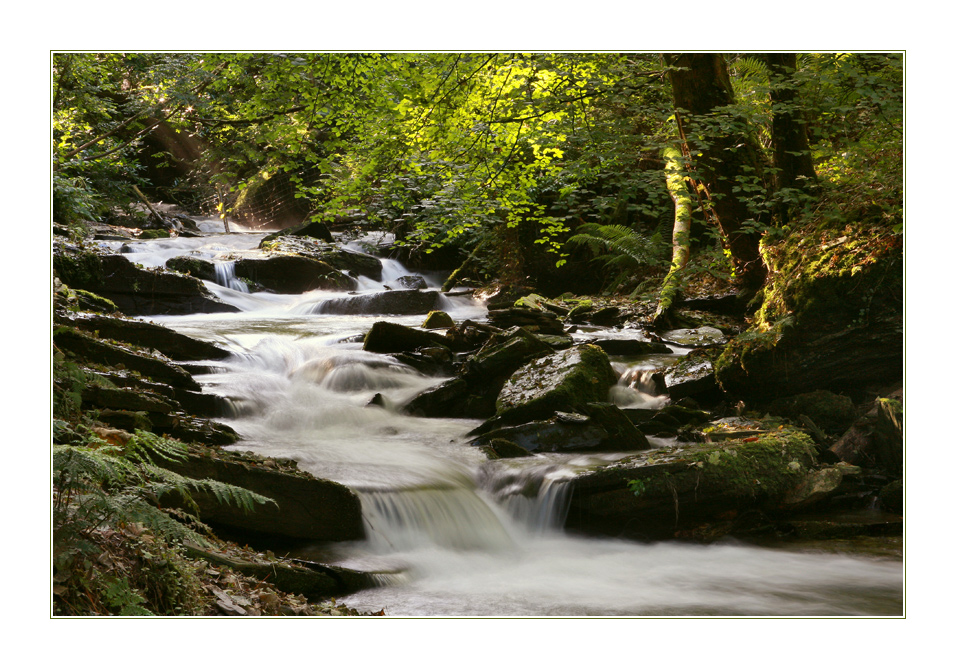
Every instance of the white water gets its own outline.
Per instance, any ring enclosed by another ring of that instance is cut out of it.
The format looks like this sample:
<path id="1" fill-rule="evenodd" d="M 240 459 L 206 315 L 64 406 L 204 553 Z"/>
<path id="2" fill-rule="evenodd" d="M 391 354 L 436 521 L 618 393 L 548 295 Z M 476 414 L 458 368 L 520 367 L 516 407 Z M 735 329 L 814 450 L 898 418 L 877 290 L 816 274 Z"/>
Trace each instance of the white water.
<path id="1" fill-rule="evenodd" d="M 243 438 L 234 448 L 294 459 L 308 472 L 346 484 L 359 492 L 366 524 L 368 540 L 308 549 L 302 555 L 350 566 L 396 571 L 384 586 L 338 600 L 351 606 L 406 616 L 898 615 L 902 613 L 902 566 L 900 561 L 769 549 L 740 545 L 699 546 L 672 543 L 648 544 L 570 536 L 561 531 L 570 488 L 563 482 L 576 472 L 622 455 L 539 455 L 531 458 L 491 461 L 465 440 L 477 420 L 425 419 L 400 415 L 394 408 L 442 379 L 425 377 L 388 356 L 367 353 L 346 339 L 364 332 L 383 316 L 335 316 L 310 313 L 316 304 L 343 294 L 319 291 L 298 295 L 253 294 L 206 282 L 220 298 L 242 309 L 242 313 L 153 318 L 182 332 L 226 346 L 235 355 L 216 364 L 217 373 L 196 377 L 209 391 L 232 399 L 239 416 L 226 420 Z M 227 253 L 253 253 L 261 234 L 235 234 L 133 244 L 131 259 L 160 266 L 171 256 L 194 252 L 214 260 Z M 613 396 L 620 405 L 654 408 L 664 401 L 649 393 L 637 362 L 622 369 L 631 370 Z M 456 320 L 482 318 L 485 309 L 466 297 L 454 297 L 443 304 Z M 408 270 L 389 260 L 381 283 L 363 278 L 359 292 L 376 291 Z M 387 319 L 413 326 L 421 325 L 421 315 Z M 367 405 L 380 392 L 387 408 Z"/>

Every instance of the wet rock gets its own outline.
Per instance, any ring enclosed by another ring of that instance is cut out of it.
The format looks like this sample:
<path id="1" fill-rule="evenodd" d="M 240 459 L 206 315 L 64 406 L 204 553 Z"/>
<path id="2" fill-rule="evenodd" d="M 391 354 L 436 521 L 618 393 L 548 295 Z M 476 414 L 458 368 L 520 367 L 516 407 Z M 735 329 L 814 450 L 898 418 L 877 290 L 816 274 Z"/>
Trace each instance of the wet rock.
<path id="1" fill-rule="evenodd" d="M 496 398 L 508 377 L 523 365 L 536 358 L 551 354 L 553 349 L 527 330 L 517 327 L 489 335 L 487 340 L 479 351 L 462 365 L 460 375 L 422 393 L 411 400 L 404 408 L 404 412 L 414 415 L 433 417 L 488 418 L 496 412 Z"/>
<path id="2" fill-rule="evenodd" d="M 200 279 L 208 281 L 215 282 L 217 277 L 215 263 L 209 260 L 195 256 L 176 256 L 166 261 L 165 266 L 168 269 L 193 276 Z"/>
<path id="3" fill-rule="evenodd" d="M 364 338 L 363 350 L 378 353 L 392 353 L 411 352 L 417 349 L 437 346 L 449 348 L 451 343 L 448 338 L 434 332 L 429 332 L 387 321 L 377 321 Z"/>
<path id="4" fill-rule="evenodd" d="M 237 277 L 248 279 L 268 289 L 281 294 L 297 294 L 319 289 L 341 291 L 355 289 L 355 281 L 326 263 L 306 257 L 291 255 L 277 255 L 266 258 L 243 258 L 235 261 L 235 273 Z"/>
<path id="5" fill-rule="evenodd" d="M 200 518 L 205 522 L 228 527 L 235 530 L 289 538 L 325 541 L 357 540 L 364 537 L 360 503 L 355 493 L 341 484 L 315 478 L 301 471 L 288 472 L 264 466 L 262 459 L 251 456 L 241 457 L 211 449 L 192 447 L 187 461 L 166 464 L 168 468 L 182 475 L 199 479 L 211 479 L 236 485 L 273 499 L 277 503 L 257 506 L 254 513 L 248 513 L 236 506 L 225 504 L 210 492 L 191 492 L 200 509 Z"/>
<path id="6" fill-rule="evenodd" d="M 121 255 L 97 255 L 92 253 L 65 254 L 56 252 L 53 259 L 54 268 L 59 278 L 71 288 L 90 291 L 112 301 L 125 315 L 168 315 L 198 313 L 235 312 L 240 309 L 221 301 L 210 293 L 199 279 L 174 272 L 156 269 L 150 270 L 138 267 Z"/>
<path id="7" fill-rule="evenodd" d="M 316 313 L 351 315 L 373 314 L 394 315 L 412 315 L 419 314 L 424 315 L 436 309 L 440 302 L 441 295 L 436 291 L 398 290 L 355 296 L 324 301 L 317 305 Z"/>
<path id="8" fill-rule="evenodd" d="M 326 224 L 316 221 L 311 221 L 296 225 L 267 235 L 260 241 L 260 248 L 267 248 L 270 242 L 274 242 L 284 236 L 303 237 L 309 237 L 331 243 L 334 239 L 331 232 Z"/>
<path id="9" fill-rule="evenodd" d="M 422 328 L 427 329 L 447 329 L 455 326 L 454 320 L 445 312 L 440 310 L 436 310 L 428 313 L 422 325 Z"/>
<path id="10" fill-rule="evenodd" d="M 889 512 L 902 514 L 904 510 L 904 485 L 902 479 L 892 482 L 883 487 L 880 491 L 878 496 L 880 507 L 884 510 Z"/>
<path id="11" fill-rule="evenodd" d="M 486 449 L 491 451 L 490 455 L 496 458 L 508 459 L 507 458 L 527 457 L 531 455 L 529 451 L 512 441 L 500 438 L 493 438 L 488 441 Z"/>
<path id="12" fill-rule="evenodd" d="M 633 456 L 621 463 L 597 467 L 575 477 L 566 524 L 568 528 L 642 539 L 668 539 L 690 531 L 702 524 L 735 518 L 751 511 L 776 512 L 784 505 L 784 500 L 791 491 L 805 483 L 809 472 L 814 469 L 814 444 L 805 434 L 795 431 L 785 431 L 751 442 L 737 440 L 715 445 L 687 445 L 678 450 L 661 450 Z"/>
<path id="13" fill-rule="evenodd" d="M 564 316 L 568 315 L 570 310 L 537 294 L 533 293 L 516 300 L 514 304 L 515 308 L 532 309 L 552 312 L 560 316 Z"/>
<path id="14" fill-rule="evenodd" d="M 267 244 L 261 244 L 260 247 L 268 248 L 273 252 L 278 254 L 295 255 L 306 257 L 326 264 L 340 271 L 353 275 L 364 275 L 376 281 L 381 281 L 383 268 L 381 260 L 375 256 L 355 251 L 305 236 L 284 235 Z"/>
<path id="15" fill-rule="evenodd" d="M 668 393 L 672 400 L 678 400 L 683 398 L 701 396 L 709 396 L 719 394 L 719 389 L 715 378 L 713 358 L 717 354 L 706 350 L 696 350 L 690 352 L 677 363 L 666 370 L 664 378 Z"/>
<path id="16" fill-rule="evenodd" d="M 404 290 L 423 290 L 427 288 L 427 284 L 423 277 L 415 275 L 406 275 L 398 278 L 388 286 L 393 289 Z"/>
<path id="17" fill-rule="evenodd" d="M 504 426 L 549 419 L 555 411 L 582 412 L 582 408 L 590 402 L 607 402 L 610 387 L 615 384 L 617 378 L 610 366 L 607 356 L 600 348 L 585 344 L 538 358 L 518 369 L 503 386 L 496 403 L 496 415 L 474 431 L 473 434 L 482 434 L 492 429 Z"/>
<path id="18" fill-rule="evenodd" d="M 626 320 L 627 316 L 623 313 L 619 307 L 613 306 L 609 306 L 589 313 L 585 321 L 594 325 L 609 327 L 621 325 Z"/>
<path id="19" fill-rule="evenodd" d="M 545 334 L 564 335 L 564 328 L 557 316 L 552 312 L 535 309 L 519 308 L 489 309 L 488 316 L 489 322 L 494 326 L 504 329 L 516 326 L 523 327 L 530 331 Z"/>
<path id="20" fill-rule="evenodd" d="M 122 368 L 140 373 L 158 382 L 167 384 L 173 387 L 196 391 L 200 391 L 201 387 L 190 375 L 177 366 L 156 357 L 143 355 L 99 340 L 91 336 L 73 329 L 62 329 L 55 332 L 54 341 L 57 347 L 91 363 Z"/>
<path id="21" fill-rule="evenodd" d="M 661 333 L 661 339 L 665 342 L 680 346 L 694 348 L 708 348 L 726 345 L 728 339 L 719 329 L 708 326 L 701 327 L 672 330 Z"/>
<path id="22" fill-rule="evenodd" d="M 154 349 L 175 360 L 211 360 L 220 359 L 230 356 L 229 352 L 212 344 L 192 338 L 160 325 L 144 321 L 94 315 L 79 315 L 71 317 L 59 317 L 58 322 L 67 323 L 83 331 L 95 333 L 102 338 L 121 341 L 145 348 Z"/>
<path id="23" fill-rule="evenodd" d="M 596 339 L 587 342 L 601 348 L 609 355 L 633 356 L 660 353 L 672 353 L 672 350 L 662 343 L 635 339 Z"/>
<path id="24" fill-rule="evenodd" d="M 492 446 L 496 440 L 504 440 L 515 444 L 529 452 L 560 452 L 635 451 L 650 448 L 649 444 L 644 436 L 618 407 L 605 403 L 593 403 L 583 406 L 584 414 L 573 414 L 558 412 L 553 418 L 512 426 L 506 426 L 486 432 L 471 442 L 476 445 Z"/>

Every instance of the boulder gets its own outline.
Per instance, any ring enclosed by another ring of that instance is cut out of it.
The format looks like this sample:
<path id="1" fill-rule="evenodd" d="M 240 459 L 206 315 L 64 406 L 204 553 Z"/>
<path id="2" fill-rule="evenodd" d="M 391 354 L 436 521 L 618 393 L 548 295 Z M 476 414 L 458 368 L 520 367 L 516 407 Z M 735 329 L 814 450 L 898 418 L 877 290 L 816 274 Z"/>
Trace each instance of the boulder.
<path id="1" fill-rule="evenodd" d="M 800 431 L 783 430 L 752 441 L 736 440 L 716 444 L 688 444 L 679 450 L 665 449 L 632 456 L 618 463 L 596 467 L 575 477 L 571 483 L 573 489 L 566 524 L 567 528 L 647 540 L 666 539 L 690 535 L 699 525 L 717 522 L 729 522 L 728 529 L 747 512 L 781 513 L 787 509 L 787 497 L 796 489 L 817 478 L 812 440 Z"/>
<path id="2" fill-rule="evenodd" d="M 496 327 L 505 329 L 515 326 L 523 327 L 530 331 L 544 334 L 563 335 L 564 329 L 557 316 L 552 312 L 535 309 L 521 308 L 488 309 L 488 321 Z"/>
<path id="3" fill-rule="evenodd" d="M 670 367 L 665 371 L 664 380 L 669 395 L 674 401 L 689 397 L 719 395 L 720 391 L 716 381 L 713 361 L 717 353 L 703 349 L 692 350 L 676 364 Z"/>
<path id="4" fill-rule="evenodd" d="M 635 339 L 595 339 L 588 342 L 593 345 L 600 347 L 609 355 L 632 356 L 645 355 L 659 353 L 672 353 L 672 350 L 662 343 Z"/>
<path id="5" fill-rule="evenodd" d="M 423 290 L 427 288 L 427 283 L 423 277 L 415 275 L 407 275 L 395 279 L 389 287 L 390 288 L 402 290 Z"/>
<path id="6" fill-rule="evenodd" d="M 304 236 L 284 235 L 268 243 L 263 242 L 260 247 L 267 248 L 276 253 L 290 255 L 298 255 L 322 262 L 338 270 L 353 275 L 364 275 L 376 281 L 381 281 L 383 268 L 381 260 L 375 256 L 347 249 L 310 237 Z"/>
<path id="7" fill-rule="evenodd" d="M 388 321 L 377 321 L 365 336 L 363 350 L 378 353 L 393 353 L 410 352 L 423 347 L 427 348 L 436 346 L 449 347 L 451 342 L 445 337 L 437 333 L 424 331 Z"/>
<path id="8" fill-rule="evenodd" d="M 523 365 L 536 358 L 551 354 L 553 349 L 526 330 L 516 327 L 507 331 L 491 334 L 481 349 L 462 366 L 460 375 L 420 394 L 405 405 L 404 411 L 412 415 L 431 417 L 488 418 L 496 412 L 496 398 L 508 377 Z"/>
<path id="9" fill-rule="evenodd" d="M 764 253 L 771 271 L 762 292 L 762 305 L 755 315 L 750 329 L 730 342 L 715 365 L 716 378 L 725 391 L 744 400 L 767 400 L 821 389 L 852 394 L 869 385 L 891 383 L 903 378 L 903 239 L 885 227 L 885 219 L 861 217 L 857 220 L 849 216 L 833 229 L 822 223 L 792 233 Z"/>
<path id="10" fill-rule="evenodd" d="M 303 237 L 309 237 L 331 243 L 334 239 L 331 232 L 326 224 L 318 221 L 310 221 L 265 235 L 260 243 L 260 248 L 268 248 L 270 242 L 273 242 L 284 236 Z"/>
<path id="11" fill-rule="evenodd" d="M 165 266 L 166 268 L 183 274 L 187 274 L 200 279 L 216 283 L 217 275 L 215 263 L 209 260 L 195 256 L 176 256 L 166 261 Z"/>
<path id="12" fill-rule="evenodd" d="M 700 326 L 702 327 L 678 329 L 663 332 L 659 335 L 664 342 L 679 346 L 697 349 L 724 346 L 728 340 L 721 330 L 708 326 Z"/>
<path id="13" fill-rule="evenodd" d="M 454 321 L 449 314 L 440 310 L 435 310 L 428 313 L 422 325 L 422 328 L 427 329 L 445 329 L 454 327 L 455 325 Z"/>
<path id="14" fill-rule="evenodd" d="M 356 286 L 355 281 L 326 263 L 309 258 L 292 255 L 277 255 L 266 258 L 243 258 L 235 261 L 235 273 L 237 277 L 251 280 L 269 290 L 282 294 L 297 294 L 319 289 L 323 290 L 340 291 L 351 290 Z"/>
<path id="15" fill-rule="evenodd" d="M 182 475 L 198 479 L 211 479 L 242 487 L 275 500 L 275 504 L 257 506 L 253 514 L 223 502 L 210 492 L 192 493 L 199 507 L 201 521 L 241 531 L 300 540 L 321 541 L 344 541 L 364 538 L 360 501 L 352 490 L 341 484 L 316 478 L 295 468 L 280 468 L 250 454 L 235 454 L 192 445 L 187 461 L 165 463 L 166 467 Z"/>
<path id="16" fill-rule="evenodd" d="M 404 315 L 427 314 L 438 306 L 441 296 L 437 291 L 398 290 L 374 293 L 327 300 L 318 304 L 315 309 L 315 313 L 349 315 L 377 314 L 390 315 Z"/>
<path id="17" fill-rule="evenodd" d="M 200 279 L 170 271 L 155 269 L 150 270 L 139 267 L 120 255 L 99 255 L 87 252 L 73 254 L 55 253 L 53 259 L 54 268 L 60 280 L 72 288 L 90 291 L 112 301 L 125 315 L 172 315 L 197 313 L 238 312 L 238 308 L 221 301 L 210 293 Z"/>
<path id="18" fill-rule="evenodd" d="M 644 450 L 651 447 L 646 438 L 619 408 L 609 403 L 591 403 L 584 406 L 585 414 L 557 412 L 553 418 L 512 426 L 506 426 L 489 431 L 472 440 L 473 445 L 494 447 L 494 442 L 502 440 L 512 443 L 529 452 L 620 452 Z"/>
<path id="19" fill-rule="evenodd" d="M 481 434 L 498 427 L 548 419 L 557 411 L 570 412 L 581 412 L 589 402 L 607 402 L 610 388 L 616 383 L 617 378 L 611 367 L 606 354 L 598 347 L 585 344 L 577 346 L 536 359 L 519 368 L 504 385 L 496 400 L 496 415 L 474 431 L 473 434 Z"/>

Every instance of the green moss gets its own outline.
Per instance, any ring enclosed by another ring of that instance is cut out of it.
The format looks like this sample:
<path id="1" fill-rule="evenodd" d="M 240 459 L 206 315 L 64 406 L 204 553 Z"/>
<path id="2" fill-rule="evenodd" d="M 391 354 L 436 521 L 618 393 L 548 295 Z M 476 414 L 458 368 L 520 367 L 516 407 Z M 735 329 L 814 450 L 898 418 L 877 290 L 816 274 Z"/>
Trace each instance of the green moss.
<path id="1" fill-rule="evenodd" d="M 157 229 L 155 230 L 145 230 L 140 233 L 139 239 L 145 239 L 169 238 L 170 234 L 168 230 L 163 230 Z"/>
<path id="2" fill-rule="evenodd" d="M 640 489 L 642 497 L 651 498 L 686 493 L 703 494 L 718 494 L 723 497 L 777 500 L 781 498 L 804 479 L 808 468 L 815 464 L 813 443 L 809 436 L 796 430 L 781 430 L 775 434 L 751 441 L 737 440 L 722 442 L 718 445 L 709 445 L 696 449 L 680 460 L 662 465 L 642 468 L 635 471 L 637 484 L 629 483 L 631 490 Z"/>

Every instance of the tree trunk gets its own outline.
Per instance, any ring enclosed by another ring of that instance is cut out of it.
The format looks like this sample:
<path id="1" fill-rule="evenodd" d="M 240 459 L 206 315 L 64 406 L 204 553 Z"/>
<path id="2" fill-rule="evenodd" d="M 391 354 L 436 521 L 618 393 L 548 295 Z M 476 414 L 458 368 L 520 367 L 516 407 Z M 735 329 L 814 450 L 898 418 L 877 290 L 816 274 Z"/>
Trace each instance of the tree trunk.
<path id="1" fill-rule="evenodd" d="M 816 186 L 817 178 L 813 165 L 805 121 L 798 103 L 798 92 L 792 76 L 796 69 L 796 53 L 768 53 L 763 56 L 770 70 L 771 89 L 770 94 L 772 113 L 771 138 L 773 149 L 774 183 L 778 193 L 785 189 L 794 189 L 811 192 Z"/>
<path id="2" fill-rule="evenodd" d="M 691 198 L 682 171 L 681 153 L 677 148 L 669 147 L 662 152 L 666 162 L 665 170 L 667 187 L 675 206 L 675 216 L 672 240 L 673 251 L 670 269 L 662 285 L 658 308 L 654 317 L 655 326 L 670 326 L 674 305 L 679 300 L 681 274 L 688 261 L 690 244 L 691 210 L 692 212 Z"/>
<path id="3" fill-rule="evenodd" d="M 759 222 L 760 214 L 750 208 L 740 195 L 759 190 L 761 173 L 757 149 L 742 121 L 733 118 L 728 108 L 735 102 L 725 62 L 721 54 L 690 53 L 686 54 L 664 54 L 665 64 L 672 68 L 669 73 L 681 137 L 688 145 L 689 153 L 696 158 L 696 168 L 709 200 L 708 205 L 717 222 L 733 261 L 736 279 L 744 288 L 757 289 L 766 277 L 766 269 L 759 251 L 760 232 L 747 222 Z"/>

